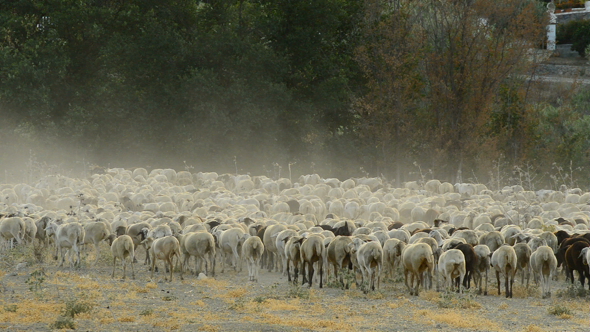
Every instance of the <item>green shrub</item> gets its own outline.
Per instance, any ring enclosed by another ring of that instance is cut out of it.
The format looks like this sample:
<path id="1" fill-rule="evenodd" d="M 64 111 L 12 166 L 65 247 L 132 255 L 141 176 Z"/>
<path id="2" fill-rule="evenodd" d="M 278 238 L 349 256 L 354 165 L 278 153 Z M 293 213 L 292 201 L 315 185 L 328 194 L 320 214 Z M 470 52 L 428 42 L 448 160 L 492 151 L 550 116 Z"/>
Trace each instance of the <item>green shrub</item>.
<path id="1" fill-rule="evenodd" d="M 584 57 L 586 56 L 585 52 L 586 46 L 590 44 L 590 20 L 580 20 L 573 31 L 572 38 L 572 50 L 577 51 L 580 55 Z"/>
<path id="2" fill-rule="evenodd" d="M 557 26 L 556 35 L 557 44 L 569 44 L 573 43 L 573 35 L 575 30 L 578 26 L 580 21 L 574 20 L 562 24 L 558 24 Z"/>

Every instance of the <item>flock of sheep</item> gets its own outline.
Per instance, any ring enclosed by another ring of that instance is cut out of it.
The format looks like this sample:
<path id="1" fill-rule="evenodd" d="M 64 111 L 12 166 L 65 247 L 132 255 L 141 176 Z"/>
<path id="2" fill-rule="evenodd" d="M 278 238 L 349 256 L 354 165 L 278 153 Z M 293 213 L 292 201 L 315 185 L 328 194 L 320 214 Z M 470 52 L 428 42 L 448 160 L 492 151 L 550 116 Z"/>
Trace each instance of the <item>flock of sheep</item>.
<path id="1" fill-rule="evenodd" d="M 47 175 L 34 184 L 0 184 L 0 232 L 5 250 L 22 245 L 36 245 L 53 250 L 62 267 L 67 254 L 70 266 L 80 265 L 81 247 L 91 243 L 95 248 L 98 261 L 101 241 L 107 241 L 111 248 L 114 278 L 118 258 L 122 262 L 124 279 L 128 260 L 135 278 L 134 262 L 138 250 L 145 250 L 145 264 L 151 264 L 151 277 L 157 270 L 156 261 L 163 260 L 171 282 L 176 270 L 182 279 L 185 271 L 214 276 L 217 268 L 223 274 L 226 265 L 239 270 L 246 261 L 250 281 L 257 281 L 259 267 L 287 276 L 289 282 L 299 283 L 299 273 L 303 284 L 324 286 L 328 277 L 347 289 L 353 281 L 366 292 L 380 288 L 381 276 L 395 277 L 402 270 L 409 294 L 418 296 L 420 287 L 441 289 L 449 287 L 460 292 L 473 286 L 481 293 L 488 294 L 488 272 L 495 272 L 500 296 L 502 283 L 507 297 L 511 297 L 515 275 L 520 271 L 527 288 L 531 277 L 541 288 L 543 298 L 550 296 L 550 283 L 557 279 L 559 266 L 573 284 L 575 269 L 582 285 L 589 278 L 590 244 L 590 194 L 578 189 L 527 191 L 517 185 L 493 191 L 480 184 L 455 184 L 431 180 L 423 184 L 410 182 L 399 188 L 393 188 L 379 178 L 324 179 L 316 174 L 301 176 L 296 183 L 284 177 L 276 180 L 263 176 L 178 172 L 171 169 L 156 169 L 149 172 L 141 167 L 131 170 L 114 168 L 86 179 Z"/>

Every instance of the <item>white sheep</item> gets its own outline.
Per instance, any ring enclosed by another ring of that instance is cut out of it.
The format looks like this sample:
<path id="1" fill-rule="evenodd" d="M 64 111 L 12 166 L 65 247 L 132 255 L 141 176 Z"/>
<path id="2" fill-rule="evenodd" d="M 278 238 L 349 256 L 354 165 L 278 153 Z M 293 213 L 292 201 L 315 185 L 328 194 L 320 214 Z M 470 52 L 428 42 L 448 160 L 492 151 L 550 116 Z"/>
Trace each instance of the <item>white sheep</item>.
<path id="1" fill-rule="evenodd" d="M 287 258 L 285 248 L 287 242 L 290 237 L 298 235 L 298 232 L 292 229 L 286 229 L 277 234 L 275 241 L 275 247 L 276 245 L 278 255 L 282 262 L 282 268 L 283 266 L 282 274 L 285 275 L 287 274 Z"/>
<path id="2" fill-rule="evenodd" d="M 271 272 L 274 266 L 276 272 L 277 271 L 282 270 L 282 262 L 277 251 L 276 242 L 276 237 L 279 233 L 288 228 L 282 224 L 275 224 L 267 227 L 264 233 L 263 239 L 263 243 L 265 247 L 265 251 L 267 259 L 268 272 Z"/>
<path id="3" fill-rule="evenodd" d="M 476 285 L 479 289 L 478 293 L 482 295 L 483 277 L 485 273 L 485 290 L 483 290 L 483 295 L 487 295 L 488 291 L 488 274 L 490 267 L 490 259 L 491 251 L 487 245 L 480 244 L 474 247 L 474 251 L 477 257 L 477 263 L 475 267 L 475 276 L 474 281 Z"/>
<path id="4" fill-rule="evenodd" d="M 152 228 L 150 224 L 146 222 L 141 222 L 128 226 L 126 233 L 128 235 L 131 237 L 134 243 L 134 254 L 137 254 L 137 248 L 140 244 L 144 246 L 146 253 L 144 264 L 148 264 L 150 261 L 149 251 L 145 243 L 142 242 L 147 238 L 147 234 Z M 132 259 L 136 262 L 136 256 Z"/>
<path id="5" fill-rule="evenodd" d="M 492 253 L 500 247 L 505 243 L 505 239 L 500 232 L 496 231 L 491 232 L 487 233 L 479 237 L 479 239 L 478 243 L 481 245 L 486 245 Z"/>
<path id="6" fill-rule="evenodd" d="M 26 225 L 22 218 L 18 217 L 8 217 L 0 220 L 0 236 L 5 240 L 8 245 L 9 243 L 12 250 L 12 239 L 16 240 L 18 244 L 22 244 L 26 230 Z"/>
<path id="7" fill-rule="evenodd" d="M 365 284 L 368 284 L 368 288 L 365 288 L 365 293 L 369 290 L 375 290 L 375 283 L 377 283 L 377 288 L 379 288 L 381 272 L 383 264 L 383 250 L 379 242 L 365 242 L 357 238 L 354 238 L 352 243 L 348 246 L 352 247 L 351 254 L 356 256 L 358 264 L 362 274 L 363 279 L 362 284 L 364 289 Z"/>
<path id="8" fill-rule="evenodd" d="M 172 282 L 173 278 L 173 272 L 174 268 L 173 261 L 175 255 L 180 263 L 180 243 L 174 236 L 170 235 L 164 237 L 155 239 L 150 237 L 144 240 L 152 257 L 151 274 L 150 278 L 153 279 L 154 272 L 156 268 L 156 263 L 158 259 L 165 261 L 165 266 L 170 272 L 170 278 L 168 281 Z M 180 276 L 182 280 L 182 265 L 181 263 Z"/>
<path id="9" fill-rule="evenodd" d="M 111 247 L 111 251 L 113 258 L 113 266 L 112 279 L 115 275 L 116 261 L 118 257 L 121 260 L 123 269 L 123 279 L 126 279 L 126 258 L 129 257 L 131 265 L 132 273 L 132 278 L 135 279 L 134 269 L 133 265 L 134 247 L 133 241 L 130 236 L 126 235 L 122 235 L 112 241 Z"/>
<path id="10" fill-rule="evenodd" d="M 348 289 L 349 287 L 348 280 L 344 282 L 343 276 L 345 269 L 349 269 L 351 262 L 351 256 L 350 249 L 348 245 L 352 242 L 352 237 L 348 236 L 337 236 L 332 240 L 328 246 L 327 251 L 327 260 L 328 264 L 332 263 L 334 271 L 334 276 L 337 280 L 340 273 L 340 282 L 343 288 Z"/>
<path id="11" fill-rule="evenodd" d="M 50 222 L 47 228 L 51 230 L 55 235 L 55 243 L 57 250 L 61 255 L 61 261 L 59 266 L 62 266 L 65 261 L 66 249 L 71 267 L 79 266 L 80 262 L 80 250 L 79 246 L 84 242 L 85 236 L 85 232 L 83 226 L 80 224 L 75 222 L 58 225 L 56 223 Z M 72 261 L 72 254 L 75 253 L 77 257 L 76 261 Z M 73 253 L 69 252 L 73 250 Z"/>
<path id="12" fill-rule="evenodd" d="M 383 248 L 383 262 L 384 270 L 385 274 L 392 278 L 394 277 L 395 270 L 400 266 L 402 253 L 406 245 L 405 242 L 401 241 L 398 239 L 389 239 L 384 242 Z"/>
<path id="13" fill-rule="evenodd" d="M 402 263 L 404 268 L 405 284 L 411 295 L 419 296 L 419 288 L 423 281 L 425 273 L 432 276 L 434 268 L 434 258 L 430 245 L 423 243 L 417 243 L 406 246 L 406 247 L 402 254 Z M 412 277 L 409 285 L 408 281 L 408 276 Z M 414 288 L 414 280 L 416 280 L 416 285 Z"/>
<path id="14" fill-rule="evenodd" d="M 24 217 L 23 221 L 25 224 L 24 241 L 27 243 L 33 243 L 34 240 L 36 236 L 37 230 L 37 226 L 33 219 L 28 217 Z"/>
<path id="15" fill-rule="evenodd" d="M 526 277 L 526 286 L 528 289 L 530 278 L 530 267 L 529 263 L 530 261 L 530 257 L 532 253 L 531 248 L 525 243 L 516 243 L 513 247 L 516 253 L 517 257 L 517 270 L 520 270 L 522 273 L 522 277 L 521 281 L 524 286 L 525 282 Z"/>
<path id="16" fill-rule="evenodd" d="M 172 231 L 172 230 L 168 224 L 160 224 L 149 230 L 148 234 L 147 232 L 147 237 L 150 237 L 154 239 L 154 240 L 160 238 L 174 235 Z"/>
<path id="17" fill-rule="evenodd" d="M 514 277 L 516 273 L 517 269 L 517 256 L 515 251 L 513 247 L 508 245 L 503 245 L 495 251 L 492 255 L 491 264 L 494 268 L 496 272 L 498 288 L 498 295 L 502 294 L 501 293 L 501 289 L 500 274 L 501 272 L 505 277 L 505 281 L 506 297 L 512 298 L 512 288 L 514 281 Z"/>
<path id="18" fill-rule="evenodd" d="M 242 269 L 240 255 L 241 251 L 241 247 L 243 243 L 250 235 L 245 233 L 242 228 L 231 228 L 221 233 L 218 239 L 219 241 L 218 245 L 221 258 L 221 270 L 222 274 L 224 271 L 227 255 L 230 255 L 231 259 L 231 264 L 235 272 L 239 266 L 240 272 Z"/>
<path id="19" fill-rule="evenodd" d="M 89 222 L 84 225 L 85 234 L 84 245 L 90 243 L 94 245 L 96 252 L 95 265 L 98 261 L 100 256 L 100 248 L 99 243 L 104 240 L 108 241 L 110 246 L 115 238 L 115 235 L 110 233 L 110 227 L 104 222 L 97 221 L 99 222 Z"/>
<path id="20" fill-rule="evenodd" d="M 287 259 L 287 267 L 286 267 L 288 279 L 289 282 L 293 281 L 294 284 L 297 284 L 298 278 L 299 268 L 301 260 L 301 245 L 305 238 L 301 236 L 297 235 L 289 238 L 285 246 L 285 252 Z M 289 268 L 290 263 L 293 265 L 294 277 L 292 281 L 291 277 L 291 273 Z"/>
<path id="21" fill-rule="evenodd" d="M 466 266 L 465 257 L 462 251 L 455 249 L 451 249 L 444 252 L 440 257 L 438 263 L 438 270 L 440 274 L 443 278 L 443 284 L 446 288 L 450 282 L 452 288 L 459 287 L 459 292 L 462 293 L 463 291 L 463 280 L 466 274 Z M 459 277 L 458 284 L 454 281 Z"/>
<path id="22" fill-rule="evenodd" d="M 550 279 L 556 274 L 557 266 L 557 260 L 551 247 L 547 246 L 541 246 L 531 254 L 530 261 L 531 268 L 536 280 L 537 276 L 541 280 L 542 296 L 543 298 L 547 298 L 551 296 L 550 287 Z M 587 263 L 587 257 L 589 252 L 588 248 L 584 248 L 582 251 Z"/>
<path id="23" fill-rule="evenodd" d="M 309 283 L 309 287 L 311 288 L 314 274 L 314 264 L 317 263 L 319 272 L 319 288 L 323 288 L 323 265 L 325 252 L 325 248 L 323 243 L 324 237 L 319 234 L 311 234 L 302 242 L 300 251 L 302 266 L 303 281 L 302 284 Z M 305 273 L 307 270 L 307 276 Z"/>
<path id="24" fill-rule="evenodd" d="M 188 269 L 189 267 L 189 260 L 191 256 L 195 256 L 195 275 L 198 275 L 202 270 L 203 260 L 205 263 L 205 274 L 213 276 L 215 275 L 215 255 L 216 251 L 215 242 L 213 235 L 205 231 L 201 231 L 197 232 L 193 232 L 182 235 L 180 241 L 183 257 L 184 267 Z"/>
<path id="25" fill-rule="evenodd" d="M 260 238 L 256 236 L 252 236 L 245 240 L 242 247 L 242 257 L 247 263 L 248 273 L 250 281 L 258 281 L 259 269 L 259 263 L 261 258 L 264 251 L 264 246 Z"/>

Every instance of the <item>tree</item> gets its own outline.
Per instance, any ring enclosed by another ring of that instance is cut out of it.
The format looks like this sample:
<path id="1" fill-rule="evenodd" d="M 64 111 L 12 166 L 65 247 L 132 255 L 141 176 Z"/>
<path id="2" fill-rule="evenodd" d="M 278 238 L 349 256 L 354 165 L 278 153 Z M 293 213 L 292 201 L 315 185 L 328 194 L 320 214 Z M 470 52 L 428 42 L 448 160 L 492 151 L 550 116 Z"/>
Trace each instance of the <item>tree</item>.
<path id="1" fill-rule="evenodd" d="M 418 18 L 422 27 L 421 39 L 425 41 L 425 46 L 428 51 L 424 58 L 422 71 L 427 87 L 428 111 L 435 115 L 436 120 L 432 128 L 435 133 L 433 147 L 445 150 L 444 159 L 439 162 L 450 177 L 456 172 L 456 180 L 460 181 L 465 162 L 472 161 L 479 154 L 482 143 L 484 126 L 489 120 L 491 108 L 501 83 L 510 76 L 524 72 L 531 63 L 528 56 L 531 50 L 543 43 L 545 32 L 545 14 L 536 1 L 523 0 L 515 1 L 502 0 L 498 1 L 484 1 L 480 0 L 443 2 L 438 0 L 432 0 L 421 3 Z M 472 164 L 472 169 L 477 168 Z"/>
<path id="2" fill-rule="evenodd" d="M 367 140 L 367 144 L 375 149 L 378 160 L 377 169 L 379 173 L 385 173 L 393 167 L 397 185 L 401 182 L 403 164 L 408 162 L 412 140 L 417 137 L 420 101 L 422 96 L 423 82 L 418 70 L 423 54 L 422 44 L 415 36 L 417 28 L 413 19 L 412 5 L 407 2 L 393 2 L 376 0 L 367 0 L 365 4 L 365 13 L 363 44 L 357 50 L 357 58 L 367 78 L 369 91 L 357 104 L 361 121 L 361 133 Z"/>

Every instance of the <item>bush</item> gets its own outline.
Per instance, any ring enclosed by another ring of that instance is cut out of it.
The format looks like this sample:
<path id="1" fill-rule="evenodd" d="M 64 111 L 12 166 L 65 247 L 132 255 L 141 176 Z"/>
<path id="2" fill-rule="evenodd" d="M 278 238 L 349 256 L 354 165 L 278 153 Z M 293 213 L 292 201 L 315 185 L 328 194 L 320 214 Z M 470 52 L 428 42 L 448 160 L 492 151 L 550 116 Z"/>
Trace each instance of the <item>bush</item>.
<path id="1" fill-rule="evenodd" d="M 558 24 L 557 26 L 556 35 L 557 44 L 569 44 L 573 43 L 573 36 L 574 32 L 578 26 L 580 21 L 574 20 L 562 24 Z"/>
<path id="2" fill-rule="evenodd" d="M 578 52 L 580 56 L 585 57 L 586 55 L 585 51 L 587 46 L 590 44 L 590 20 L 580 20 L 577 25 L 573 31 L 572 38 L 572 45 L 571 49 Z"/>

